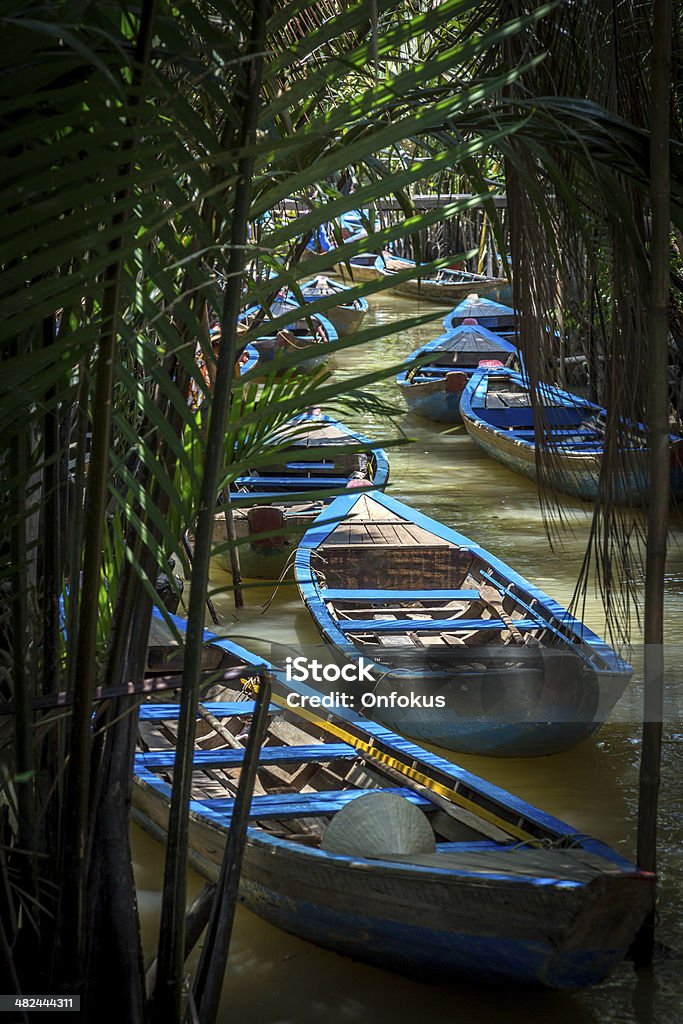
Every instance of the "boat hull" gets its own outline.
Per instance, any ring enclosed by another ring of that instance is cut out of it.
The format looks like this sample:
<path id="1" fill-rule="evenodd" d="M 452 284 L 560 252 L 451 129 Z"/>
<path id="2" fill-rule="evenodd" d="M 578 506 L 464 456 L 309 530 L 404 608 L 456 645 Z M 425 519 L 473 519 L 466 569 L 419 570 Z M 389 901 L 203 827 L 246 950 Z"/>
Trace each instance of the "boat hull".
<path id="1" fill-rule="evenodd" d="M 340 337 L 346 336 L 356 331 L 360 326 L 365 316 L 366 308 L 358 308 L 350 306 L 343 306 L 339 306 L 327 311 L 327 317 L 332 322 Z"/>
<path id="2" fill-rule="evenodd" d="M 478 280 L 459 283 L 438 283 L 423 279 L 412 279 L 397 284 L 391 287 L 391 291 L 397 294 L 417 299 L 422 299 L 434 302 L 453 305 L 462 301 L 476 288 L 478 294 L 498 300 L 502 292 L 507 286 L 507 279 Z"/>
<path id="3" fill-rule="evenodd" d="M 462 422 L 460 411 L 460 399 L 463 388 L 457 390 L 450 388 L 445 377 L 418 385 L 407 380 L 398 382 L 401 394 L 410 411 L 415 414 L 434 422 L 455 424 Z"/>
<path id="4" fill-rule="evenodd" d="M 250 536 L 246 509 L 233 508 L 233 517 L 238 544 L 238 553 L 242 578 L 276 581 L 300 542 L 304 534 L 319 513 L 322 503 L 317 509 L 286 516 L 286 533 L 280 538 L 273 541 L 255 541 Z M 213 544 L 217 544 L 227 538 L 224 513 L 220 512 L 214 516 Z M 214 559 L 218 567 L 224 571 L 231 572 L 231 565 L 228 550 L 216 555 Z"/>
<path id="5" fill-rule="evenodd" d="M 468 433 L 484 452 L 512 470 L 534 481 L 538 480 L 535 446 L 509 437 L 464 414 L 462 418 Z M 594 501 L 598 495 L 602 460 L 601 453 L 591 456 L 569 452 L 561 455 L 553 453 L 553 465 L 549 469 L 549 479 L 554 489 L 587 501 Z M 648 500 L 649 486 L 648 453 L 644 451 L 637 456 L 638 465 L 634 466 L 628 480 L 618 486 L 615 496 L 617 501 L 637 505 L 645 504 Z"/>
<path id="6" fill-rule="evenodd" d="M 243 905 L 277 927 L 341 954 L 422 980 L 559 989 L 576 988 L 597 983 L 623 958 L 634 931 L 651 905 L 653 887 L 640 876 L 611 877 L 580 884 L 532 878 L 511 883 L 506 876 L 481 878 L 423 868 L 416 871 L 394 862 L 343 857 L 302 847 L 249 828 L 238 894 Z M 216 881 L 227 832 L 192 810 L 190 814 L 190 858 L 195 868 L 209 880 Z M 164 839 L 168 820 L 167 800 L 136 777 L 133 819 L 157 839 Z"/>

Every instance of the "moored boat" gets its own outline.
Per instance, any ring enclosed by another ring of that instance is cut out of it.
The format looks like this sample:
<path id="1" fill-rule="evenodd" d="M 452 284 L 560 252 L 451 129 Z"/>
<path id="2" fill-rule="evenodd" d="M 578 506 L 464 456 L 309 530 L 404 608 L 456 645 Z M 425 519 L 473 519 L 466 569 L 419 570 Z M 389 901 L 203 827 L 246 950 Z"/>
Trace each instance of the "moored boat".
<path id="1" fill-rule="evenodd" d="M 276 679 L 259 764 L 240 879 L 240 901 L 273 925 L 339 953 L 422 980 L 572 989 L 598 982 L 620 961 L 653 901 L 654 879 L 605 845 L 451 763 L 395 735 L 351 709 L 323 710 L 307 703 L 316 696 L 307 686 Z M 249 691 L 264 662 L 243 648 L 207 633 L 212 666 L 217 671 L 242 667 L 242 682 L 199 704 L 189 818 L 190 859 L 196 871 L 216 881 L 234 807 L 247 730 L 254 707 Z M 178 704 L 143 703 L 134 773 L 133 820 L 155 838 L 165 842 L 170 802 Z"/>
<path id="2" fill-rule="evenodd" d="M 594 732 L 605 720 L 630 679 L 632 669 L 608 645 L 553 600 L 475 542 L 384 494 L 342 495 L 326 508 L 306 533 L 297 552 L 296 573 L 302 597 L 325 640 L 351 661 L 372 661 L 376 695 L 382 698 L 371 713 L 388 728 L 457 751 L 500 756 L 533 756 L 565 751 Z"/>
<path id="3" fill-rule="evenodd" d="M 362 435 L 318 411 L 312 411 L 291 419 L 272 440 L 279 446 L 286 442 L 286 447 L 277 449 L 272 464 L 258 466 L 235 481 L 231 489 L 232 514 L 238 541 L 242 575 L 251 578 L 276 579 L 295 550 L 301 537 L 328 501 L 343 488 L 371 487 L 385 488 L 389 475 L 389 463 L 385 452 Z M 223 510 L 215 515 L 214 537 L 220 537 L 225 529 Z M 219 555 L 216 562 L 229 572 L 230 564 L 227 555 Z"/>
<path id="4" fill-rule="evenodd" d="M 331 358 L 330 350 L 317 352 L 324 346 L 334 344 L 339 340 L 339 336 L 332 322 L 325 315 L 309 313 L 293 303 L 277 297 L 271 305 L 267 317 L 261 321 L 255 331 L 256 336 L 250 338 L 250 344 L 258 354 L 260 366 L 265 370 L 271 368 L 269 364 L 280 356 L 303 351 L 310 352 L 310 356 L 296 365 L 298 369 L 308 371 L 321 366 Z M 253 328 L 260 307 L 251 307 L 240 315 L 240 324 L 246 328 Z M 270 322 L 291 312 L 292 320 L 279 329 L 271 329 Z"/>
<path id="5" fill-rule="evenodd" d="M 335 296 L 339 298 L 339 304 L 325 310 L 325 315 L 333 324 L 339 336 L 345 336 L 356 330 L 362 322 L 368 309 L 367 299 L 360 297 L 349 299 L 345 294 L 349 290 L 348 286 L 339 283 L 323 275 L 319 276 L 300 285 L 300 291 L 306 302 L 313 302 Z"/>
<path id="6" fill-rule="evenodd" d="M 542 411 L 542 416 L 533 408 L 529 383 L 526 377 L 510 370 L 481 368 L 471 377 L 461 399 L 461 415 L 468 433 L 485 452 L 511 469 L 534 480 L 538 478 L 536 442 L 542 435 L 548 447 L 547 482 L 557 490 L 589 501 L 594 500 L 599 493 L 606 439 L 606 414 L 603 408 L 585 399 L 544 383 L 538 387 L 538 405 Z M 628 463 L 628 471 L 611 481 L 613 497 L 624 504 L 639 505 L 647 503 L 650 488 L 649 453 L 646 428 L 639 424 L 623 423 L 618 442 Z M 675 495 L 683 490 L 683 439 L 671 437 L 671 490 Z"/>
<path id="7" fill-rule="evenodd" d="M 516 334 L 517 316 L 514 309 L 488 297 L 481 296 L 474 290 L 468 294 L 461 302 L 444 317 L 444 326 L 447 333 L 461 325 L 466 321 L 474 319 L 481 326 L 510 339 Z"/>
<path id="8" fill-rule="evenodd" d="M 482 361 L 496 361 L 502 365 L 511 362 L 520 366 L 520 354 L 513 343 L 477 324 L 464 324 L 433 340 L 414 352 L 406 362 L 407 368 L 397 375 L 396 382 L 410 411 L 433 421 L 453 423 L 460 422 L 460 398 L 468 380 Z M 419 358 L 422 363 L 414 365 Z"/>
<path id="9" fill-rule="evenodd" d="M 452 305 L 461 301 L 475 289 L 480 296 L 498 298 L 508 284 L 507 278 L 491 278 L 468 271 L 443 268 L 428 276 L 401 281 L 390 287 L 391 291 L 408 297 Z M 390 267 L 387 272 L 389 281 L 394 268 Z"/>

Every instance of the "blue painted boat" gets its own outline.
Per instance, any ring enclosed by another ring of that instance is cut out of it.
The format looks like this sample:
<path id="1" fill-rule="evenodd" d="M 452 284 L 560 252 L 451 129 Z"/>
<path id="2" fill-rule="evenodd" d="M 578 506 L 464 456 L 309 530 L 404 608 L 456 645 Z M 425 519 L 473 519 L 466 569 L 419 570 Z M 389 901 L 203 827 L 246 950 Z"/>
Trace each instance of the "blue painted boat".
<path id="1" fill-rule="evenodd" d="M 339 299 L 338 304 L 325 310 L 325 316 L 331 321 L 340 337 L 346 336 L 356 330 L 362 322 L 368 309 L 368 301 L 362 297 L 350 299 L 343 293 L 349 292 L 349 287 L 333 280 L 323 275 L 319 276 L 301 284 L 300 288 L 301 294 L 306 302 L 315 302 L 335 296 Z"/>
<path id="2" fill-rule="evenodd" d="M 606 643 L 538 588 L 473 541 L 385 494 L 342 495 L 324 510 L 302 539 L 296 558 L 296 574 L 302 597 L 325 640 L 351 662 L 363 658 L 375 666 L 377 701 L 371 714 L 388 727 L 425 742 L 462 752 L 499 756 L 535 756 L 564 751 L 592 734 L 604 722 L 628 683 L 633 670 Z"/>
<path id="3" fill-rule="evenodd" d="M 238 361 L 239 365 L 239 373 L 242 377 L 255 368 L 259 360 L 259 354 L 257 350 L 253 345 L 249 344 L 244 349 Z"/>
<path id="4" fill-rule="evenodd" d="M 406 368 L 395 378 L 401 394 L 411 412 L 436 422 L 460 423 L 460 399 L 467 382 L 482 361 L 494 361 L 504 364 L 511 361 L 521 366 L 521 357 L 513 342 L 477 324 L 458 326 L 416 350 L 406 362 Z M 420 364 L 414 365 L 419 358 Z"/>
<path id="5" fill-rule="evenodd" d="M 462 325 L 464 321 L 474 319 L 479 325 L 504 336 L 509 339 L 516 334 L 516 314 L 514 309 L 488 297 L 481 296 L 474 290 L 444 317 L 444 326 L 447 333 Z"/>
<path id="6" fill-rule="evenodd" d="M 239 322 L 242 327 L 255 330 L 255 336 L 250 336 L 250 343 L 257 352 L 261 366 L 265 369 L 270 369 L 269 364 L 279 356 L 301 351 L 311 352 L 310 357 L 296 364 L 299 370 L 309 371 L 322 365 L 332 357 L 329 349 L 319 353 L 315 350 L 338 342 L 339 336 L 332 322 L 322 314 L 311 313 L 290 301 L 278 297 L 271 303 L 267 317 L 254 327 L 260 308 L 254 305 L 240 314 Z M 291 319 L 282 327 L 273 329 L 270 322 L 291 313 Z"/>
<path id="7" fill-rule="evenodd" d="M 239 890 L 241 903 L 271 924 L 341 954 L 423 980 L 560 989 L 596 984 L 620 961 L 653 901 L 654 879 L 602 843 L 347 708 L 328 709 L 314 706 L 321 698 L 304 684 L 287 684 L 275 678 L 267 736 L 261 751 L 257 787 L 252 802 Z M 207 635 L 215 670 L 242 666 L 242 680 L 201 703 L 190 806 L 190 857 L 195 870 L 215 882 L 230 825 L 248 725 L 255 706 L 248 690 L 263 661 L 227 639 Z M 180 706 L 169 703 L 145 703 L 140 710 L 139 746 L 135 758 L 133 819 L 155 838 L 165 842 L 175 754 L 172 741 Z"/>
<path id="8" fill-rule="evenodd" d="M 318 410 L 313 410 L 290 419 L 271 439 L 274 450 L 273 462 L 257 464 L 231 485 L 231 502 L 243 577 L 276 580 L 305 532 L 325 505 L 342 489 L 363 487 L 384 488 L 389 480 L 389 462 L 385 451 L 364 436 Z M 216 513 L 216 536 L 224 535 L 224 511 Z M 226 552 L 216 556 L 217 564 L 226 571 L 230 571 L 229 557 Z"/>
<path id="9" fill-rule="evenodd" d="M 599 492 L 605 444 L 605 410 L 585 399 L 544 383 L 538 386 L 538 404 L 542 411 L 542 424 L 533 406 L 527 377 L 513 371 L 482 368 L 472 376 L 461 397 L 461 415 L 468 433 L 485 452 L 515 471 L 532 479 L 537 480 L 536 440 L 541 432 L 545 434 L 550 451 L 548 466 L 548 480 L 555 489 L 592 502 Z M 645 426 L 637 424 L 624 424 L 618 444 L 629 453 L 629 474 L 613 481 L 615 499 L 623 503 L 635 505 L 647 504 L 649 492 L 649 451 Z M 671 436 L 671 487 L 674 495 L 683 491 L 683 439 Z"/>

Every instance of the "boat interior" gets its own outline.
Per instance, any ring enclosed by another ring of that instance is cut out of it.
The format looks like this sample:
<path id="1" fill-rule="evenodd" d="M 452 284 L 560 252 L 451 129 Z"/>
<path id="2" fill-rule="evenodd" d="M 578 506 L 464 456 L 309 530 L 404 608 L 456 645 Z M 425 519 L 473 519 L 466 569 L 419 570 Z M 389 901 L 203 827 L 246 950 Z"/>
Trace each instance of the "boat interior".
<path id="1" fill-rule="evenodd" d="M 543 616 L 537 600 L 510 586 L 486 562 L 467 548 L 460 547 L 403 518 L 366 495 L 354 505 L 353 513 L 331 531 L 323 543 L 311 552 L 311 567 L 322 600 L 342 633 L 359 650 L 387 648 L 393 663 L 398 648 L 412 648 L 437 654 L 439 648 L 450 651 L 445 663 L 457 657 L 458 648 L 476 648 L 479 657 L 496 656 L 492 649 L 499 646 L 531 667 L 529 653 L 544 648 L 567 647 L 570 637 L 573 649 L 588 658 L 592 655 L 562 624 Z"/>
<path id="2" fill-rule="evenodd" d="M 341 737 L 331 729 L 323 718 L 308 721 L 272 702 L 248 820 L 266 834 L 304 846 L 380 860 L 447 870 L 565 879 L 587 882 L 601 874 L 620 874 L 619 866 L 574 844 L 572 836 L 562 837 L 519 815 L 519 810 L 492 804 L 490 798 L 452 779 L 452 800 L 413 780 L 415 760 L 402 764 L 395 749 L 392 768 L 381 760 L 382 740 L 373 740 L 373 723 L 368 723 L 369 735 L 352 728 Z M 199 704 L 191 798 L 211 811 L 214 822 L 230 825 L 253 708 L 252 692 L 248 684 L 241 689 L 219 688 Z M 141 706 L 136 772 L 143 781 L 153 775 L 172 785 L 179 705 L 155 703 Z M 426 846 L 405 852 L 405 843 L 397 835 L 396 820 L 414 815 L 413 807 L 421 812 L 428 838 Z M 390 806 L 387 820 L 387 804 L 366 799 L 368 794 L 403 798 Z M 367 808 L 351 816 L 345 809 L 362 795 Z M 328 829 L 339 815 L 336 842 L 327 841 Z M 353 745 L 360 737 L 366 749 Z"/>
<path id="3" fill-rule="evenodd" d="M 313 420 L 309 423 L 296 423 L 283 429 L 276 438 L 280 444 L 291 433 L 291 444 L 278 452 L 277 460 L 270 464 L 257 466 L 246 475 L 236 479 L 234 483 L 235 492 L 251 492 L 266 487 L 270 490 L 292 491 L 320 485 L 321 481 L 328 487 L 345 487 L 351 478 L 372 481 L 376 466 L 374 453 L 346 451 L 330 452 L 330 448 L 351 448 L 357 443 L 355 436 L 330 423 Z M 314 459 L 303 459 L 302 454 L 316 448 L 327 449 Z"/>

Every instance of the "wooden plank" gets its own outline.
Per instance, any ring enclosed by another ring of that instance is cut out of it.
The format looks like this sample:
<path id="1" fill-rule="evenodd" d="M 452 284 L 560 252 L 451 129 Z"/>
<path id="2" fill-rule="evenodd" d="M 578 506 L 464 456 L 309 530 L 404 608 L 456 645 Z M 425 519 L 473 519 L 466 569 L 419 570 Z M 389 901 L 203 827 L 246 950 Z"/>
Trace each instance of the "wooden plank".
<path id="1" fill-rule="evenodd" d="M 420 620 L 416 619 L 374 620 L 338 620 L 338 626 L 345 633 L 369 632 L 382 633 L 400 633 L 408 631 L 431 631 L 456 632 L 480 630 L 503 630 L 508 628 L 502 620 L 494 618 L 490 619 L 432 619 Z M 513 620 L 516 627 L 521 630 L 526 630 L 539 628 L 539 624 L 536 620 L 526 619 Z"/>
<path id="2" fill-rule="evenodd" d="M 259 764 L 267 765 L 276 764 L 287 764 L 322 763 L 340 759 L 354 760 L 360 756 L 357 749 L 345 743 L 320 743 L 298 746 L 267 746 L 262 748 L 259 758 Z M 222 749 L 215 750 L 200 750 L 195 752 L 193 761 L 196 768 L 232 768 L 242 766 L 245 754 L 245 749 Z M 171 750 L 153 751 L 136 756 L 136 762 L 149 769 L 172 768 L 175 761 L 175 751 Z"/>
<path id="3" fill-rule="evenodd" d="M 410 789 L 403 787 L 390 787 L 373 790 L 334 790 L 304 794 L 277 794 L 253 798 L 249 816 L 250 820 L 280 819 L 290 817 L 307 817 L 331 815 L 354 800 L 371 792 L 396 794 L 424 809 L 435 809 L 432 801 L 416 794 Z M 229 798 L 200 801 L 205 807 L 229 821 L 234 807 L 234 800 Z"/>

